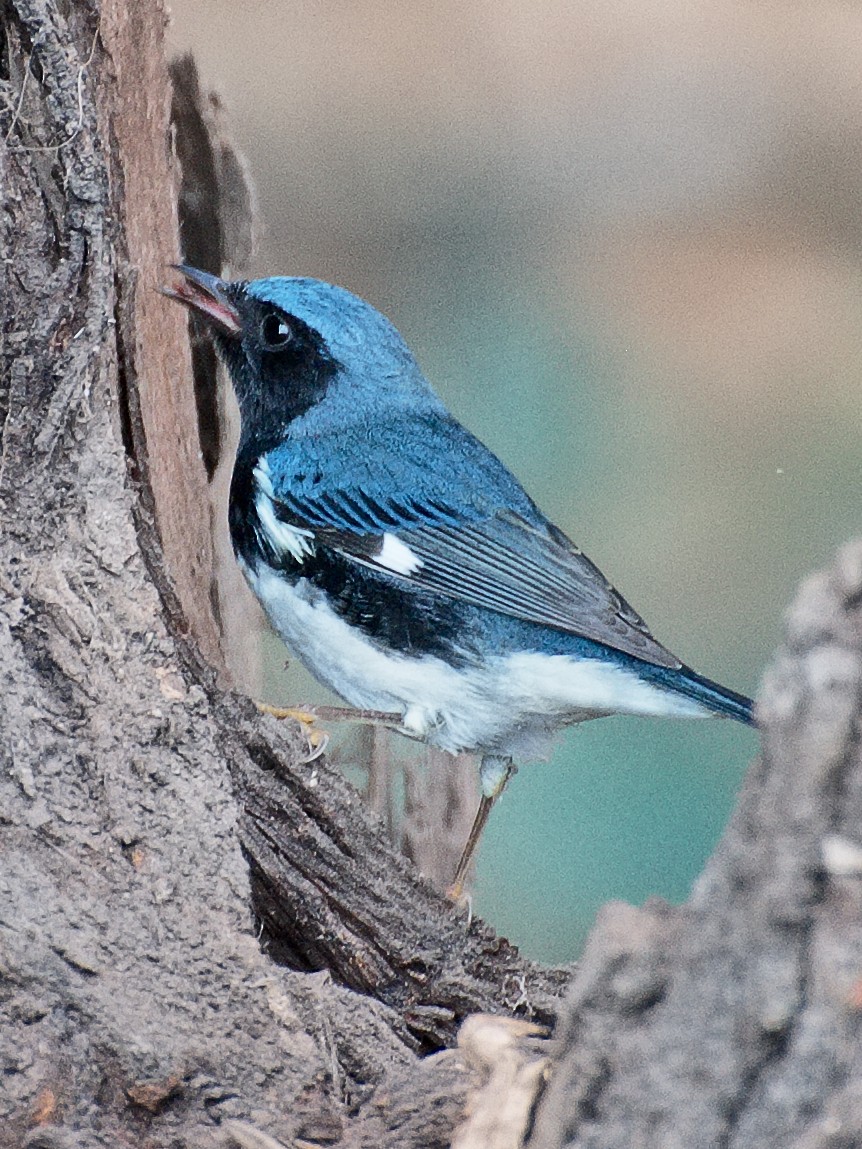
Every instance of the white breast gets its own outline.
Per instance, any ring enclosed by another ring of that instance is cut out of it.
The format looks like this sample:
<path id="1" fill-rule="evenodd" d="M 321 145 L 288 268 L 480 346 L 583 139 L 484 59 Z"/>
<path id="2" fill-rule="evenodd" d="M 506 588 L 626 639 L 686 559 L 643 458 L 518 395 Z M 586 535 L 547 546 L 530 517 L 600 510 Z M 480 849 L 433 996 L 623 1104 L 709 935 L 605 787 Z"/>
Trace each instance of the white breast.
<path id="1" fill-rule="evenodd" d="M 255 572 L 241 562 L 246 578 L 264 606 L 276 631 L 317 678 L 354 706 L 401 713 L 405 732 L 450 751 L 473 750 L 510 755 L 515 758 L 542 758 L 555 731 L 565 725 L 615 712 L 664 716 L 709 716 L 705 707 L 644 682 L 633 673 L 607 664 L 533 652 L 490 657 L 483 663 L 458 669 L 433 656 L 412 657 L 387 651 L 335 615 L 320 592 L 302 578 L 293 585 L 265 565 Z"/>

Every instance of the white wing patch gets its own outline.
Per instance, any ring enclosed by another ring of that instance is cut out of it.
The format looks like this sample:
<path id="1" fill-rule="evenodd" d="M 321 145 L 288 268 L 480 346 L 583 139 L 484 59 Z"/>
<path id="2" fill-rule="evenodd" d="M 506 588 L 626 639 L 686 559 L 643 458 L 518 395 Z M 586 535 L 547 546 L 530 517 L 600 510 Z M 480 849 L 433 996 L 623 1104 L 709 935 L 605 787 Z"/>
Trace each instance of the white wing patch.
<path id="1" fill-rule="evenodd" d="M 270 468 L 266 455 L 259 458 L 253 472 L 258 488 L 262 491 L 272 500 L 274 497 L 274 490 L 272 485 Z"/>
<path id="2" fill-rule="evenodd" d="M 288 553 L 299 563 L 316 552 L 315 536 L 312 530 L 291 525 L 279 519 L 275 509 L 276 503 L 268 459 L 264 454 L 258 460 L 253 472 L 256 489 L 255 504 L 260 523 L 274 550 Z M 385 532 L 382 537 L 379 551 L 364 564 L 379 567 L 403 576 L 409 576 L 422 567 L 423 562 L 406 544 L 393 534 Z M 358 556 L 351 556 L 356 561 L 363 562 Z"/>
<path id="3" fill-rule="evenodd" d="M 376 564 L 401 575 L 408 576 L 423 566 L 422 560 L 404 543 L 394 535 L 388 532 L 383 535 L 381 549 L 375 557 Z"/>
<path id="4" fill-rule="evenodd" d="M 255 467 L 253 473 L 257 489 L 255 504 L 260 522 L 274 549 L 289 553 L 300 564 L 305 558 L 315 553 L 314 535 L 311 530 L 292 526 L 278 519 L 275 513 L 274 495 L 269 467 L 266 457 L 262 456 Z"/>

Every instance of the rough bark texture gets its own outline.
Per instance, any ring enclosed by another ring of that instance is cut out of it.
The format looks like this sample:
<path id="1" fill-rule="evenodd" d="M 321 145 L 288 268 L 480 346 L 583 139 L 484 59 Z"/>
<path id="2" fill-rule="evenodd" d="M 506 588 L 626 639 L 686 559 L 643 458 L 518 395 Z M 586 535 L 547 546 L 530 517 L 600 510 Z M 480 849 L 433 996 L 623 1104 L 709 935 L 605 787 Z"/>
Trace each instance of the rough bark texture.
<path id="1" fill-rule="evenodd" d="M 3 770 L 0 776 L 0 1145 L 213 1145 L 218 1124 L 233 1119 L 232 1138 L 256 1129 L 278 1138 L 444 1144 L 461 1109 L 467 1078 L 457 1056 L 429 1067 L 414 1054 L 451 1040 L 461 1016 L 479 1007 L 549 1017 L 564 976 L 545 973 L 433 894 L 392 850 L 349 786 L 323 762 L 303 763 L 304 740 L 216 686 L 226 678 L 216 597 L 208 483 L 185 316 L 153 290 L 177 255 L 175 173 L 160 6 L 14 0 L 3 7 L 4 323 L 0 472 L 0 656 Z M 275 944 L 301 973 L 277 966 L 259 945 L 250 874 Z"/>
<path id="2" fill-rule="evenodd" d="M 4 201 L 0 493 L 0 1146 L 233 1146 L 270 1149 L 287 1142 L 387 1147 L 448 1145 L 468 1101 L 470 1055 L 419 1056 L 451 1042 L 460 1021 L 477 1008 L 549 1022 L 567 975 L 525 963 L 508 944 L 451 909 L 392 850 L 350 786 L 323 761 L 309 761 L 299 730 L 260 716 L 246 699 L 229 694 L 212 493 L 223 457 L 223 418 L 206 387 L 208 353 L 191 354 L 185 317 L 151 290 L 178 254 L 174 155 L 158 2 L 5 0 L 0 68 Z M 848 1146 L 862 1142 L 859 1027 L 862 1014 L 862 781 L 858 745 L 862 672 L 862 546 L 804 589 L 759 709 L 766 740 L 727 834 L 687 907 L 607 908 L 572 987 L 552 1063 L 492 1035 L 477 1061 L 488 1085 L 471 1099 L 458 1146 L 516 1146 L 530 1120 L 530 1094 L 551 1074 L 532 1121 L 531 1146 Z M 191 86 L 184 91 L 216 184 L 233 168 Z M 229 238 L 222 214 L 184 240 L 223 261 L 241 248 L 245 231 Z M 240 218 L 242 196 L 233 180 L 231 219 Z M 186 182 L 185 223 L 196 215 Z M 218 187 L 196 202 L 220 203 Z"/>

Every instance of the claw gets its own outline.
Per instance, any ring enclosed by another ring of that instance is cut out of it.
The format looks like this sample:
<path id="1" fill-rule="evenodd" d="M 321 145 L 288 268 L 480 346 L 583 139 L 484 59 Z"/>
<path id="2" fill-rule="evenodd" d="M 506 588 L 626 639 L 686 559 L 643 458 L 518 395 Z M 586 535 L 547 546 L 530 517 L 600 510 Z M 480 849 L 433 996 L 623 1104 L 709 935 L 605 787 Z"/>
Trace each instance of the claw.
<path id="1" fill-rule="evenodd" d="M 311 711 L 298 708 L 287 708 L 277 707 L 266 703 L 256 702 L 257 709 L 262 713 L 270 715 L 280 720 L 291 719 L 297 722 L 302 728 L 308 747 L 309 754 L 301 761 L 304 765 L 320 757 L 325 751 L 329 741 L 329 733 L 315 727 L 319 717 Z"/>
<path id="2" fill-rule="evenodd" d="M 308 764 L 318 759 L 324 754 L 329 742 L 329 734 L 324 731 L 311 731 L 307 736 L 307 742 L 309 749 L 308 754 L 301 760 L 301 764 Z"/>
<path id="3" fill-rule="evenodd" d="M 368 709 L 359 709 L 331 706 L 322 706 L 313 708 L 283 708 L 260 702 L 255 702 L 259 711 L 279 719 L 293 719 L 302 726 L 308 742 L 310 754 L 304 761 L 309 763 L 322 755 L 329 741 L 329 736 L 326 732 L 314 728 L 318 720 L 331 721 L 345 721 L 363 724 L 378 725 L 398 729 L 402 722 L 402 714 Z"/>
<path id="4" fill-rule="evenodd" d="M 464 890 L 463 885 L 459 886 L 454 883 L 445 891 L 445 897 L 452 905 L 454 909 L 460 912 L 464 911 L 466 915 L 465 929 L 469 931 L 473 921 L 473 900 L 472 895 Z"/>

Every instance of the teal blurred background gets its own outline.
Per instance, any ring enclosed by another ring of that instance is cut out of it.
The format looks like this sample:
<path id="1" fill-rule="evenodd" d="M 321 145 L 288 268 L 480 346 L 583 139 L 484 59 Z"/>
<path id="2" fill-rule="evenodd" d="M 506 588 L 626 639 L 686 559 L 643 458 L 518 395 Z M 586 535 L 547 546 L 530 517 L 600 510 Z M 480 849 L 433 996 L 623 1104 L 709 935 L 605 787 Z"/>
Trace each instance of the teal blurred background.
<path id="1" fill-rule="evenodd" d="M 255 271 L 331 278 L 365 296 L 392 318 L 453 411 L 513 469 L 549 515 L 587 551 L 672 649 L 696 668 L 738 690 L 754 692 L 780 634 L 782 613 L 800 579 L 857 531 L 860 502 L 859 385 L 861 363 L 862 12 L 854 5 L 822 3 L 553 2 L 525 4 L 472 0 L 411 6 L 373 1 L 174 0 L 170 35 L 176 49 L 193 48 L 206 83 L 221 93 L 258 190 L 264 229 Z M 735 724 L 612 719 L 566 733 L 552 763 L 524 766 L 496 810 L 480 852 L 475 909 L 537 959 L 575 958 L 598 907 L 611 897 L 637 902 L 654 893 L 682 901 L 720 834 L 757 737 Z M 303 678 L 272 682 L 273 697 L 324 697 Z M 268 649 L 278 673 L 285 656 Z"/>

